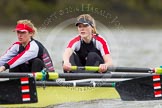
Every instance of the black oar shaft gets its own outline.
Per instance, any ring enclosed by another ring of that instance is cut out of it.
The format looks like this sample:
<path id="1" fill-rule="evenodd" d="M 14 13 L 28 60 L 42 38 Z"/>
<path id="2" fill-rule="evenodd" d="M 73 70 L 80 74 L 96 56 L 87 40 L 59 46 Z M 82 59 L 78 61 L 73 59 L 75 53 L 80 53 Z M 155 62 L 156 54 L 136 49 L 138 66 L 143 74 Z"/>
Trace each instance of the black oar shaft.
<path id="1" fill-rule="evenodd" d="M 154 73 L 155 70 L 150 68 L 146 68 L 134 67 L 108 67 L 107 73 L 108 72 L 133 72 L 148 73 Z M 99 71 L 99 66 L 72 66 L 71 70 L 76 71 L 77 70 L 78 71 L 82 70 L 83 72 L 83 70 L 92 72 L 96 72 Z"/>
<path id="2" fill-rule="evenodd" d="M 119 72 L 147 72 L 145 73 L 151 72 L 149 73 L 153 72 L 153 69 L 149 68 L 141 68 L 131 67 L 133 68 L 129 67 L 110 67 L 109 66 L 108 71 Z"/>
<path id="3" fill-rule="evenodd" d="M 103 74 L 99 73 L 59 73 L 58 76 L 58 78 L 77 78 L 75 79 L 80 78 L 132 78 L 139 77 L 150 76 L 153 74 L 145 73 L 137 73 L 139 74 L 135 73 L 130 73 L 132 74 L 126 73 L 114 73 L 116 74 L 110 73 L 101 73 Z M 0 78 L 13 78 L 28 77 L 33 77 L 34 75 L 31 73 L 0 73 Z M 34 77 L 36 77 L 37 80 L 37 76 Z"/>
<path id="4" fill-rule="evenodd" d="M 130 74 L 126 74 L 118 73 L 119 74 L 115 73 L 117 74 L 105 73 L 102 74 L 98 73 L 62 73 L 64 74 L 59 74 L 59 78 L 130 78 L 139 77 L 150 76 L 153 74 L 148 74 L 144 73 L 142 74 L 143 73 L 138 74 L 134 73 Z"/>
<path id="5" fill-rule="evenodd" d="M 0 78 L 16 78 L 27 77 L 31 77 L 35 76 L 31 73 L 0 73 Z"/>

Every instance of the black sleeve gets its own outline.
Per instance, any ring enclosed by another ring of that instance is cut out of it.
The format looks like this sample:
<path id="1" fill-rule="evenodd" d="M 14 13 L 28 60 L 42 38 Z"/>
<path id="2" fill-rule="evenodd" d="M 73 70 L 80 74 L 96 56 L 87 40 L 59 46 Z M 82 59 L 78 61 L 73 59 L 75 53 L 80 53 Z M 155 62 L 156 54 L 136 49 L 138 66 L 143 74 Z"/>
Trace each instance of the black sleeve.
<path id="1" fill-rule="evenodd" d="M 11 68 L 10 67 L 8 63 L 5 63 L 3 66 L 7 69 Z"/>

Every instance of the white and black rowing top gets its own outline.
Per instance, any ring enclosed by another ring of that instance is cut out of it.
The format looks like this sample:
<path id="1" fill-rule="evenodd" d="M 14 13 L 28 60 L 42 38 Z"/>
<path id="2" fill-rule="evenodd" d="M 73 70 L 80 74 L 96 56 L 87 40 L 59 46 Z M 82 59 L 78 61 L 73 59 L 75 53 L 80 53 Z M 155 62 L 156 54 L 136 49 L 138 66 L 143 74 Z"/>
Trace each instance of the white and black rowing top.
<path id="1" fill-rule="evenodd" d="M 39 59 L 43 60 L 45 67 L 47 71 L 52 72 L 54 71 L 54 67 L 50 56 L 47 50 L 39 41 L 33 39 L 25 46 L 27 47 L 23 47 L 21 43 L 20 42 L 16 42 L 10 46 L 10 47 L 0 58 L 0 66 L 4 66 L 3 65 L 7 68 L 5 69 L 13 68 L 21 64 L 26 63 L 35 58 L 41 58 Z"/>
<path id="2" fill-rule="evenodd" d="M 100 56 L 103 58 L 102 56 L 107 55 L 105 54 L 110 54 L 110 52 L 109 47 L 107 42 L 104 38 L 97 34 L 94 34 L 92 37 L 92 39 L 90 43 L 86 43 L 82 40 L 80 35 L 77 36 L 72 39 L 69 43 L 67 47 L 68 48 L 72 48 L 77 55 L 78 55 L 81 60 L 85 60 L 89 52 L 95 52 Z"/>

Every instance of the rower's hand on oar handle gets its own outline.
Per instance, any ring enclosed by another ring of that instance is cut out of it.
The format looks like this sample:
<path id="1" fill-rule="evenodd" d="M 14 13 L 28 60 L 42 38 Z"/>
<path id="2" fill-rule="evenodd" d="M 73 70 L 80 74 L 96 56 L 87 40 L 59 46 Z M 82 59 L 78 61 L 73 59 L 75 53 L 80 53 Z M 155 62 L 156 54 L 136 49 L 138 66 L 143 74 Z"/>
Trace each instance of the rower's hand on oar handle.
<path id="1" fill-rule="evenodd" d="M 99 71 L 98 72 L 102 73 L 106 71 L 107 71 L 108 67 L 106 64 L 100 64 L 99 67 Z"/>
<path id="2" fill-rule="evenodd" d="M 71 71 L 71 63 L 69 62 L 64 62 L 63 65 L 63 69 L 68 72 Z"/>
<path id="3" fill-rule="evenodd" d="M 5 66 L 0 66 L 0 72 L 6 71 L 4 70 L 6 69 Z"/>

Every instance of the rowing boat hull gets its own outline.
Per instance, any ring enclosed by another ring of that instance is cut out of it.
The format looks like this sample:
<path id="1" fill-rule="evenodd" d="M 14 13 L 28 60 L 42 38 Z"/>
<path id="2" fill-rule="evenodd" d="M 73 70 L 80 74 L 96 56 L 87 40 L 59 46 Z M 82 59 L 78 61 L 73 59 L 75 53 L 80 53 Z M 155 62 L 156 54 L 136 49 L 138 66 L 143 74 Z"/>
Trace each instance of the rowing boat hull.
<path id="1" fill-rule="evenodd" d="M 54 87 L 50 86 L 52 87 L 46 87 L 45 89 L 42 87 L 37 87 L 38 103 L 30 104 L 20 104 L 4 105 L 0 105 L 0 107 L 47 107 L 45 106 L 60 104 L 68 102 L 74 102 L 85 101 L 101 99 L 112 99 L 119 98 L 119 96 L 116 90 L 112 87 Z"/>

